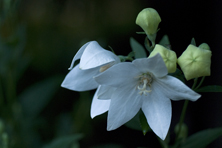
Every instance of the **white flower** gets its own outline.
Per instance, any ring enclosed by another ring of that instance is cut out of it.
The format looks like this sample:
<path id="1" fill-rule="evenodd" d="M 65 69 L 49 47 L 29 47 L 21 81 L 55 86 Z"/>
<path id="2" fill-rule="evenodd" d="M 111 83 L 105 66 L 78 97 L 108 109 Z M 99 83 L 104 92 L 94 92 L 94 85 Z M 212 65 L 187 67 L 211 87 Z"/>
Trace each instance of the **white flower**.
<path id="1" fill-rule="evenodd" d="M 99 84 L 104 85 L 111 86 L 116 88 L 111 95 L 111 100 L 109 109 L 108 114 L 108 121 L 107 130 L 113 130 L 119 127 L 127 122 L 135 116 L 141 108 L 144 113 L 148 123 L 150 127 L 161 139 L 165 139 L 170 126 L 172 112 L 171 103 L 170 99 L 174 100 L 178 100 L 187 99 L 192 101 L 196 101 L 201 96 L 195 92 L 188 87 L 182 82 L 176 78 L 171 76 L 167 75 L 168 71 L 162 58 L 158 53 L 156 56 L 149 58 L 145 58 L 137 59 L 132 62 L 126 62 L 115 65 L 104 72 L 96 76 L 95 79 Z"/>
<path id="2" fill-rule="evenodd" d="M 69 70 L 71 70 L 66 76 L 64 80 L 61 85 L 63 87 L 71 90 L 78 91 L 85 91 L 94 89 L 98 87 L 100 85 L 92 78 L 95 76 L 104 71 L 113 65 L 120 62 L 120 60 L 116 55 L 109 51 L 104 49 L 95 41 L 91 41 L 83 45 L 76 54 L 73 59 L 70 67 Z M 97 96 L 97 92 L 93 99 L 91 109 L 91 116 L 92 118 L 98 115 L 107 111 L 109 107 L 109 100 L 98 100 Z M 74 62 L 79 59 L 80 59 L 80 63 L 73 68 Z M 102 87 L 104 86 L 100 87 L 98 88 L 104 88 Z"/>
<path id="3" fill-rule="evenodd" d="M 103 85 L 99 85 L 94 95 L 93 100 L 91 105 L 91 109 L 90 112 L 91 118 L 95 118 L 94 117 L 99 115 L 107 111 L 108 111 L 110 104 L 111 95 L 115 89 L 115 88 L 108 86 Z M 102 98 L 103 100 L 100 99 Z"/>

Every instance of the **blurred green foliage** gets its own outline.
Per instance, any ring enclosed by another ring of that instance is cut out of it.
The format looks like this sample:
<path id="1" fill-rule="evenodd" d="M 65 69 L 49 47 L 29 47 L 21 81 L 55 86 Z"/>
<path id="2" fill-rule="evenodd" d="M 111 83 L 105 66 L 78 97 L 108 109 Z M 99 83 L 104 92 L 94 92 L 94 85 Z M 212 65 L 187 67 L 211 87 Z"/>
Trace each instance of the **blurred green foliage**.
<path id="1" fill-rule="evenodd" d="M 128 1 L 124 0 L 116 1 L 90 1 L 86 0 L 80 1 L 67 0 L 63 1 L 57 0 L 1 0 L 0 3 L 0 147 L 5 148 L 37 148 L 41 147 L 48 148 L 55 148 L 59 147 L 66 148 L 80 148 L 79 142 L 83 143 L 84 147 L 90 146 L 107 148 L 110 147 L 123 147 L 118 144 L 101 144 L 98 142 L 92 142 L 96 131 L 92 127 L 93 125 L 89 115 L 90 108 L 93 92 L 84 92 L 80 93 L 68 91 L 59 87 L 68 70 L 69 65 L 78 48 L 88 40 L 99 40 L 101 44 L 105 45 L 109 39 L 117 35 L 126 35 L 130 29 L 134 27 L 134 16 L 140 10 L 136 1 Z M 93 123 L 99 123 L 106 116 L 102 116 Z M 87 140 L 93 144 L 87 144 Z M 124 5 L 127 1 L 128 5 Z"/>

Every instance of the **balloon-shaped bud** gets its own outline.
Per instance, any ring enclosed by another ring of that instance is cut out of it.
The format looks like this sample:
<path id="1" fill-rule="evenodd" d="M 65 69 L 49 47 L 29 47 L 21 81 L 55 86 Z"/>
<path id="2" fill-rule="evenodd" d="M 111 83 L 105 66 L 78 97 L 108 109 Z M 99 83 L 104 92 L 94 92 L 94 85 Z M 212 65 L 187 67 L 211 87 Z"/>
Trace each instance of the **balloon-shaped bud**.
<path id="1" fill-rule="evenodd" d="M 207 46 L 206 45 L 206 44 L 199 46 L 201 47 L 197 47 L 195 46 L 190 44 L 187 48 L 178 59 L 178 63 L 180 66 L 185 76 L 186 80 L 188 80 L 199 77 L 204 76 L 210 76 L 211 72 L 210 69 L 211 63 L 211 59 L 212 53 Z"/>
<path id="2" fill-rule="evenodd" d="M 160 54 L 163 59 L 168 70 L 168 73 L 174 73 L 176 71 L 177 63 L 177 57 L 175 52 L 171 50 L 164 47 L 164 46 L 157 44 L 156 43 L 154 50 L 150 53 L 149 57 L 153 57 L 154 56 L 158 53 Z"/>
<path id="3" fill-rule="evenodd" d="M 136 19 L 136 24 L 140 26 L 145 32 L 150 40 L 153 42 L 155 41 L 157 31 L 159 23 L 161 22 L 161 19 L 158 13 L 155 9 L 151 8 L 146 8 L 142 10 L 138 15 Z"/>

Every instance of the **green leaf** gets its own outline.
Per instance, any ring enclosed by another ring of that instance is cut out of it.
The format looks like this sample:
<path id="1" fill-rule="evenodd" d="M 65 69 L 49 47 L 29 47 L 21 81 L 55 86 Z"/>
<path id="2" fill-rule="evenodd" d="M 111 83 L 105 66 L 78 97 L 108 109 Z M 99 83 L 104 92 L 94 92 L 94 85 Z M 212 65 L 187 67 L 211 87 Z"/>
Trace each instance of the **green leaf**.
<path id="1" fill-rule="evenodd" d="M 170 45 L 170 43 L 168 35 L 164 35 L 160 41 L 159 40 L 159 44 L 165 47 Z"/>
<path id="2" fill-rule="evenodd" d="M 212 85 L 208 86 L 202 87 L 194 91 L 199 92 L 222 92 L 222 86 L 216 85 Z"/>
<path id="3" fill-rule="evenodd" d="M 181 145 L 181 148 L 203 148 L 205 147 L 215 140 L 221 136 L 222 136 L 222 128 L 215 128 L 213 129 L 209 129 L 201 131 L 192 135 L 188 138 L 187 139 L 184 144 Z"/>
<path id="4" fill-rule="evenodd" d="M 136 115 L 136 116 L 126 123 L 123 125 L 127 126 L 127 127 L 132 129 L 141 131 L 140 121 L 139 117 L 140 113 L 139 111 Z"/>
<path id="5" fill-rule="evenodd" d="M 56 77 L 52 77 L 33 85 L 26 89 L 19 97 L 22 107 L 26 117 L 35 118 L 42 110 L 48 103 L 51 99 L 57 90 L 60 86 L 62 79 L 60 76 L 54 76 Z"/>
<path id="6" fill-rule="evenodd" d="M 196 43 L 194 38 L 192 38 L 191 43 L 192 45 L 196 46 Z"/>
<path id="7" fill-rule="evenodd" d="M 141 112 L 140 116 L 139 114 L 140 123 L 142 130 L 142 131 L 145 136 L 147 132 L 150 131 L 151 131 L 151 130 L 147 122 L 147 120 L 143 112 Z"/>
<path id="8" fill-rule="evenodd" d="M 144 47 L 140 44 L 133 38 L 131 36 L 130 40 L 130 44 L 132 49 L 135 53 L 135 58 L 146 58 L 147 57 Z"/>
<path id="9" fill-rule="evenodd" d="M 63 137 L 58 138 L 54 140 L 49 144 L 48 144 L 42 148 L 80 148 L 78 143 L 77 141 L 81 139 L 84 136 L 81 134 L 76 134 L 74 135 Z"/>

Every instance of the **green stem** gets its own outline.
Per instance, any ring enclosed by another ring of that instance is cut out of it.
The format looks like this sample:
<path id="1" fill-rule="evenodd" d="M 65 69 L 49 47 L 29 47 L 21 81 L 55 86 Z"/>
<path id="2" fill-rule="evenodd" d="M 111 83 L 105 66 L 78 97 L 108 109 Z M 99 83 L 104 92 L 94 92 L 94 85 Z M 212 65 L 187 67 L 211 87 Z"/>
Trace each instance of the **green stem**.
<path id="1" fill-rule="evenodd" d="M 187 108 L 189 101 L 190 100 L 185 100 L 182 111 L 180 118 L 179 125 L 179 129 L 176 136 L 176 142 L 178 140 L 180 132 L 181 132 L 181 128 L 184 121 L 185 116 Z M 193 83 L 192 89 L 194 90 L 195 87 L 197 83 L 198 78 L 195 78 L 194 81 L 194 85 Z M 204 80 L 200 80 L 202 81 L 199 83 L 202 83 L 198 85 L 197 88 L 199 86 L 203 83 L 201 82 Z"/>
<path id="2" fill-rule="evenodd" d="M 202 84 L 205 78 L 205 76 L 203 76 L 199 84 L 198 85 L 195 89 L 193 88 L 195 90 L 199 88 Z"/>
<path id="3" fill-rule="evenodd" d="M 163 140 L 159 138 L 158 139 L 162 147 L 163 148 L 168 148 L 168 147 L 167 143 Z"/>
<path id="4" fill-rule="evenodd" d="M 193 83 L 192 90 L 193 88 L 193 91 L 196 86 L 198 78 L 195 78 L 194 81 L 194 85 Z"/>
<path id="5" fill-rule="evenodd" d="M 176 136 L 176 140 L 178 140 L 180 132 L 181 132 L 181 128 L 184 121 L 185 116 L 187 107 L 188 106 L 189 100 L 185 100 L 182 111 L 180 118 L 179 125 L 179 129 Z"/>

